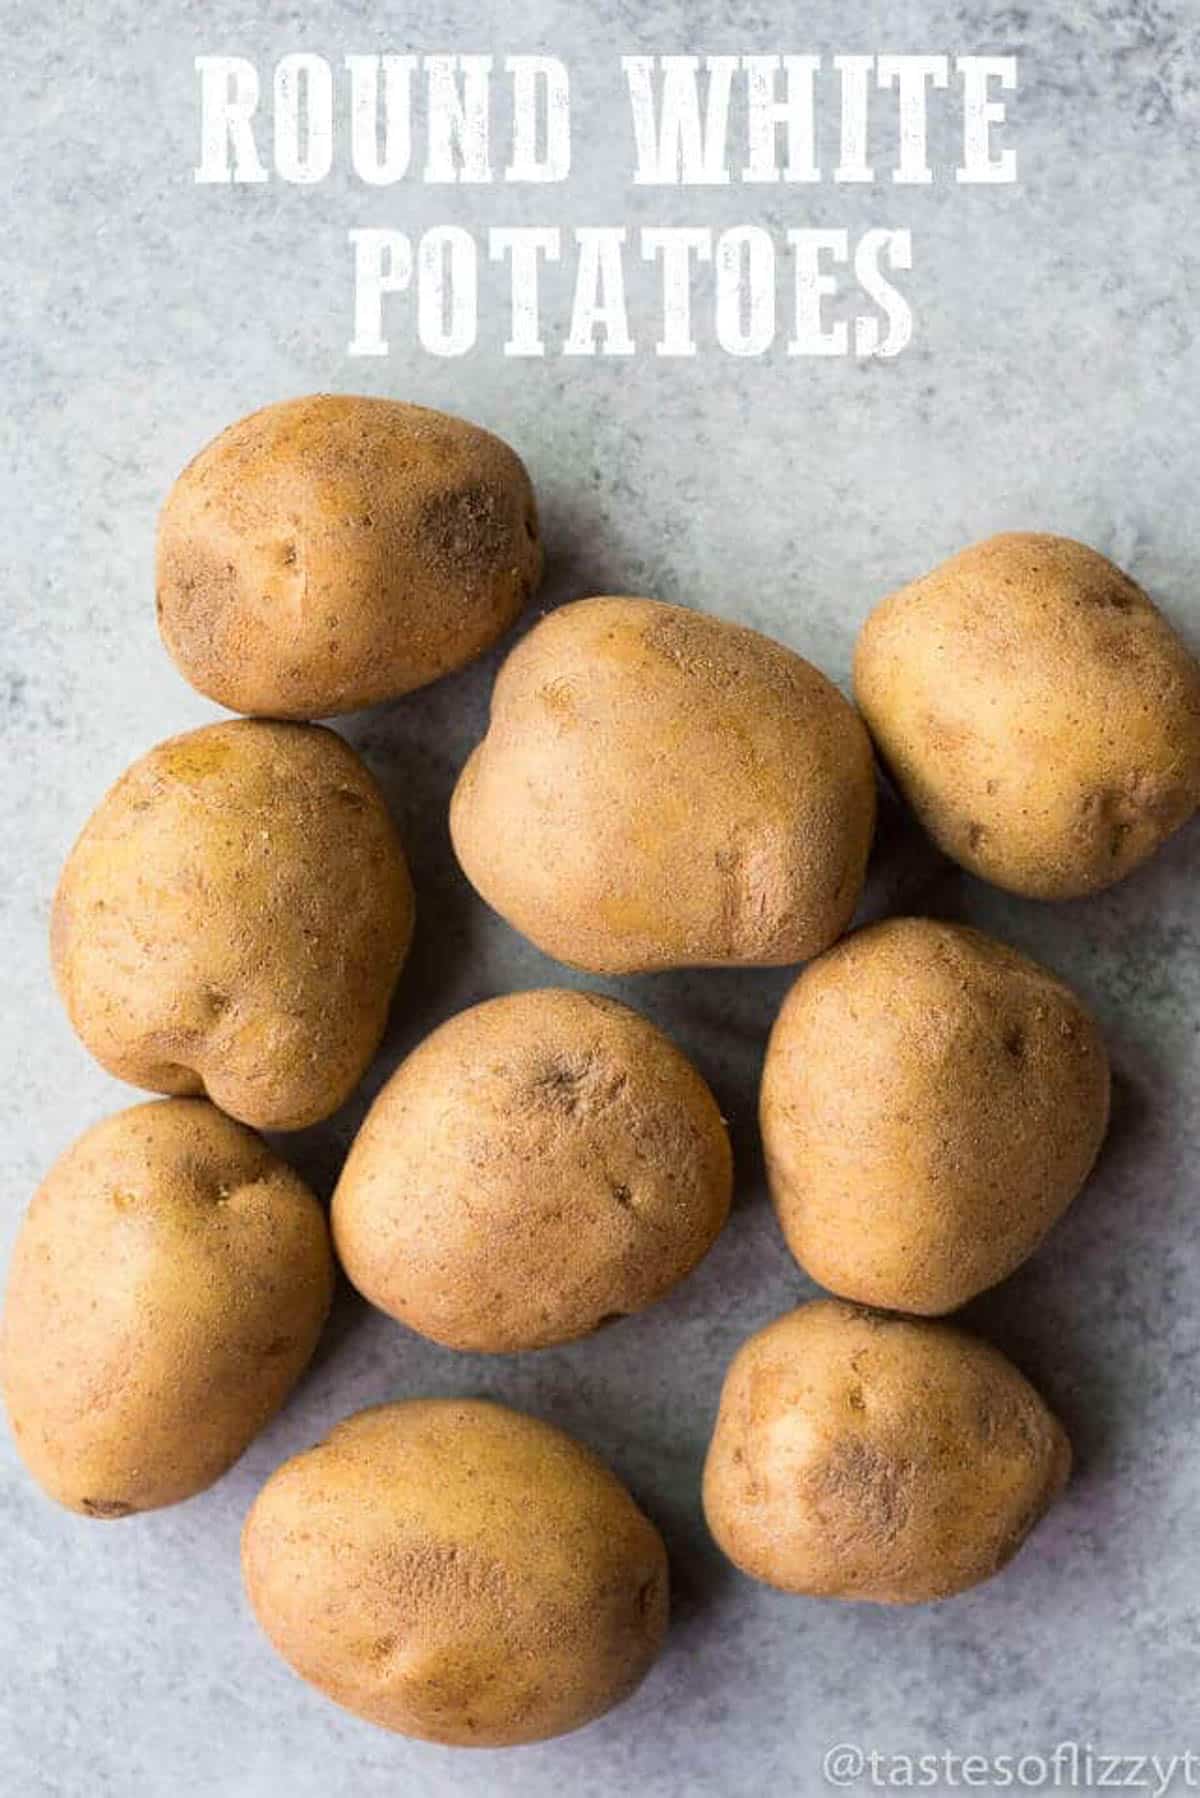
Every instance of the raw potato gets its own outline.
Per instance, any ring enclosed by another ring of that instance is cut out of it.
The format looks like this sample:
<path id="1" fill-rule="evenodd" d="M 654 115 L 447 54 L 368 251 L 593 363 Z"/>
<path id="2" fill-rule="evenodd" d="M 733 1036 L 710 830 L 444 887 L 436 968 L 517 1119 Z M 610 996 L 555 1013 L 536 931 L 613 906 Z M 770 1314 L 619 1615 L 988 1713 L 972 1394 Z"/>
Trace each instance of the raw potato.
<path id="1" fill-rule="evenodd" d="M 338 1255 L 350 1279 L 371 1302 L 425 1335 L 453 1348 L 492 1351 L 530 1349 L 581 1337 L 616 1317 L 645 1308 L 689 1273 L 710 1247 L 729 1213 L 732 1153 L 716 1103 L 701 1077 L 670 1040 L 635 1012 L 608 998 L 560 989 L 500 997 L 463 1012 L 434 1032 L 399 1068 L 376 1100 L 352 1149 L 334 1197 L 332 1219 Z"/>
<path id="2" fill-rule="evenodd" d="M 658 1655 L 668 1619 L 668 1571 L 663 1541 L 620 1482 L 590 1451 L 558 1429 L 494 1403 L 429 1399 L 378 1406 L 344 1420 L 321 1445 L 280 1467 L 256 1500 L 243 1533 L 243 1571 L 251 1606 L 276 1649 L 294 1670 L 344 1707 L 378 1725 L 420 1739 L 458 1746 L 496 1747 L 545 1739 L 575 1729 L 608 1710 L 634 1691 Z"/>
<path id="3" fill-rule="evenodd" d="M 539 583 L 543 563 L 534 496 L 524 465 L 508 446 L 480 428 L 430 409 L 379 399 L 322 394 L 266 407 L 229 428 L 206 447 L 179 476 L 160 515 L 157 560 L 158 615 L 164 643 L 183 675 L 203 693 L 234 711 L 304 719 L 351 711 L 409 692 L 478 657 L 511 625 Z"/>
<path id="4" fill-rule="evenodd" d="M 297 1129 L 331 1114 L 351 1093 L 377 1049 L 412 934 L 414 901 L 405 859 L 380 791 L 362 761 L 341 739 L 321 727 L 247 720 L 208 726 L 162 743 L 134 764 L 108 793 L 78 839 L 61 877 L 52 912 L 52 951 L 56 978 L 75 1029 L 97 1060 L 116 1077 L 161 1093 L 207 1094 L 229 1114 L 263 1129 Z"/>
<path id="5" fill-rule="evenodd" d="M 1064 538 L 1018 534 L 996 537 L 965 551 L 883 602 L 866 621 L 855 658 L 855 695 L 888 768 L 922 823 L 944 852 L 968 870 L 1009 891 L 1051 901 L 1089 894 L 1117 882 L 1153 853 L 1200 806 L 1200 665 L 1136 584 L 1097 552 Z"/>
<path id="6" fill-rule="evenodd" d="M 1039 1395 L 1002 1354 L 971 1335 L 944 1324 L 885 1316 L 832 1300 L 809 1303 L 770 1324 L 745 1342 L 728 1371 L 704 1475 L 703 1499 L 709 1527 L 722 1551 L 747 1574 L 786 1591 L 820 1597 L 911 1604 L 949 1597 L 987 1579 L 1006 1565 L 1066 1484 L 1072 1456 L 1066 1434 Z"/>
<path id="7" fill-rule="evenodd" d="M 322 1208 L 299 1177 L 254 1134 L 201 1099 L 146 1102 L 110 1117 L 86 1132 L 54 1165 L 31 1203 L 15 1245 L 0 1339 L 0 1374 L 17 1447 L 38 1484 L 62 1505 L 95 1518 L 114 1518 L 179 1502 L 207 1488 L 232 1465 L 283 1402 L 312 1354 L 331 1301 L 334 1267 Z"/>
<path id="8" fill-rule="evenodd" d="M 977 931 L 922 919 L 897 919 L 859 931 L 803 972 L 786 999 L 768 1045 L 761 1092 L 761 1124 L 771 1192 L 789 1247 L 810 1276 L 844 1298 L 925 1315 L 950 1311 L 1011 1273 L 1036 1247 L 1085 1182 L 1103 1140 L 1109 1108 L 1109 1064 L 1097 1026 L 1073 992 L 1034 962 Z"/>
<path id="9" fill-rule="evenodd" d="M 799 656 L 750 630 L 696 612 L 643 599 L 606 597 L 577 602 L 548 615 L 510 655 L 497 678 L 488 733 L 463 770 L 452 804 L 451 831 L 463 869 L 486 901 L 547 954 L 595 973 L 629 973 L 693 965 L 788 964 L 819 954 L 846 929 L 860 893 L 874 825 L 876 796 L 870 741 L 856 713 L 826 678 Z"/>

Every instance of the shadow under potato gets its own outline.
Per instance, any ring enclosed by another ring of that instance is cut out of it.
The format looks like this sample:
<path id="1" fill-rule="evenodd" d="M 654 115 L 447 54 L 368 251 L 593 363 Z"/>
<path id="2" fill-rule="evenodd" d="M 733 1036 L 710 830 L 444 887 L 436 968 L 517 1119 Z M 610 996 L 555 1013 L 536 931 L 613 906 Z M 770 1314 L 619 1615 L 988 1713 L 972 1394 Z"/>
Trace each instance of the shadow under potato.
<path id="1" fill-rule="evenodd" d="M 1121 1409 L 1104 1364 L 1083 1347 L 1088 1334 L 1081 1313 L 1105 1287 L 1115 1243 L 1137 1226 L 1129 1208 L 1130 1186 L 1141 1152 L 1142 1135 L 1149 1112 L 1145 1096 L 1130 1078 L 1114 1068 L 1110 1128 L 1090 1179 L 1035 1253 L 1004 1282 L 977 1297 L 958 1315 L 964 1327 L 981 1335 L 1004 1351 L 1038 1388 L 1064 1423 L 1073 1447 L 1073 1480 L 1092 1480 L 1110 1472 L 1119 1459 L 1122 1437 Z"/>

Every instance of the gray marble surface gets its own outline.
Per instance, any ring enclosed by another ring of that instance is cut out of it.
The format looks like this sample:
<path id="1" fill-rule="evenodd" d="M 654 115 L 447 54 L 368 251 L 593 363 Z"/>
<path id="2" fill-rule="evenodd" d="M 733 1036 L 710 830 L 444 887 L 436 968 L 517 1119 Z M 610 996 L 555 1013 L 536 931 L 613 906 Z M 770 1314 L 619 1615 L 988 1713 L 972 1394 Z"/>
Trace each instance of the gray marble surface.
<path id="1" fill-rule="evenodd" d="M 73 1038 L 50 985 L 44 932 L 60 860 L 103 789 L 144 747 L 213 715 L 160 652 L 151 597 L 155 510 L 182 462 L 223 424 L 266 400 L 329 387 L 403 396 L 468 414 L 514 441 L 539 485 L 551 558 L 544 605 L 596 591 L 633 591 L 703 606 L 771 631 L 844 681 L 855 630 L 876 597 L 963 544 L 1005 526 L 1074 533 L 1118 557 L 1199 643 L 1195 183 L 1200 57 L 1195 0 L 1047 0 L 1038 8 L 936 0 L 789 4 L 432 0 L 423 8 L 113 0 L 83 8 L 2 1 L 5 91 L 0 123 L 0 455 L 5 603 L 0 610 L 4 965 L 0 1099 L 4 1255 L 40 1173 L 83 1126 L 137 1096 L 104 1077 Z M 763 1192 L 753 1113 L 763 1041 L 788 974 L 693 974 L 602 984 L 646 1009 L 698 1058 L 732 1119 L 741 1174 L 732 1224 L 695 1278 L 653 1311 L 563 1351 L 499 1360 L 440 1352 L 343 1294 L 313 1370 L 291 1404 L 218 1487 L 181 1508 L 110 1526 L 70 1517 L 40 1498 L 0 1439 L 0 1791 L 8 1798 L 309 1798 L 503 1794 L 821 1792 L 823 1751 L 841 1741 L 888 1753 L 1037 1754 L 1066 1739 L 1125 1754 L 1197 1750 L 1200 1459 L 1195 1448 L 1200 1352 L 1200 985 L 1196 906 L 1200 829 L 1194 826 L 1125 886 L 1093 901 L 1050 908 L 1009 899 L 939 865 L 900 816 L 888 819 L 867 902 L 967 918 L 1041 957 L 1086 993 L 1106 1026 L 1118 1075 L 1112 1138 L 1088 1190 L 1032 1263 L 967 1314 L 1043 1386 L 1075 1437 L 1079 1470 L 1064 1501 L 1002 1578 L 956 1601 L 908 1612 L 790 1600 L 736 1575 L 705 1537 L 696 1484 L 724 1365 L 744 1336 L 809 1290 L 784 1251 Z M 567 1426 L 610 1458 L 666 1532 L 674 1564 L 675 1619 L 664 1658 L 631 1703 L 573 1738 L 505 1754 L 448 1752 L 376 1733 L 302 1687 L 261 1640 L 240 1596 L 236 1546 L 243 1513 L 266 1474 L 351 1409 L 398 1395 L 495 1394 Z M 910 224 L 915 345 L 893 363 L 736 361 L 707 348 L 693 362 L 505 361 L 490 311 L 475 355 L 438 363 L 397 338 L 388 361 L 349 361 L 349 225 L 580 223 Z M 1012 116 L 1022 180 L 1008 188 L 635 190 L 617 57 L 621 51 L 944 49 L 1013 49 L 1022 61 Z M 576 170 L 567 188 L 367 191 L 338 172 L 320 187 L 196 188 L 195 53 L 233 50 L 270 64 L 289 49 L 546 50 L 568 58 L 576 78 Z M 481 996 L 565 977 L 476 902 L 449 853 L 445 805 L 458 767 L 481 730 L 496 657 L 417 696 L 345 724 L 391 794 L 414 861 L 423 919 L 374 1086 L 431 1025 Z M 329 1125 L 292 1141 L 292 1152 L 326 1193 L 368 1092 Z"/>

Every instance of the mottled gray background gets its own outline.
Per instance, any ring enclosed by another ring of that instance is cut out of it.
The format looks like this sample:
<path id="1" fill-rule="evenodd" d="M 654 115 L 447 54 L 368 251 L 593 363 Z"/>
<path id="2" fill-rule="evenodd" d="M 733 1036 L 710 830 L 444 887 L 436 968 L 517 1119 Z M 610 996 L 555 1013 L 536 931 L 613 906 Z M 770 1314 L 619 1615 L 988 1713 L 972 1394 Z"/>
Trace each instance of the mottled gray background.
<path id="1" fill-rule="evenodd" d="M 152 610 L 155 510 L 184 459 L 226 422 L 265 401 L 314 389 L 357 388 L 463 411 L 515 442 L 540 491 L 552 561 L 543 602 L 623 589 L 701 605 L 765 628 L 844 680 L 856 628 L 876 597 L 971 539 L 1008 526 L 1075 533 L 1120 558 L 1197 641 L 1196 135 L 1200 74 L 1196 0 L 796 4 L 431 0 L 423 8 L 117 0 L 82 8 L 3 0 L 0 219 L 3 789 L 3 1249 L 43 1168 L 85 1125 L 137 1096 L 104 1077 L 73 1038 L 51 990 L 44 937 L 60 860 L 105 786 L 145 747 L 212 714 L 160 653 Z M 343 1295 L 315 1366 L 295 1400 L 218 1488 L 183 1507 L 112 1526 L 61 1514 L 31 1488 L 3 1436 L 0 1785 L 4 1798 L 319 1798 L 629 1791 L 654 1795 L 821 1791 L 821 1752 L 839 1739 L 889 1751 L 1037 1752 L 1067 1737 L 1132 1754 L 1196 1747 L 1199 1337 L 1197 827 L 1113 894 L 1054 909 L 1011 900 L 938 866 L 896 818 L 886 831 L 871 896 L 971 919 L 1047 960 L 1091 998 L 1108 1032 L 1119 1078 L 1113 1136 L 1094 1181 L 1035 1261 L 969 1314 L 1041 1384 L 1070 1425 L 1080 1464 L 1067 1498 L 995 1583 L 943 1606 L 903 1612 L 792 1600 L 743 1580 L 707 1542 L 696 1484 L 723 1368 L 742 1337 L 807 1292 L 779 1239 L 761 1184 L 753 1111 L 762 1045 L 787 973 L 696 974 L 610 984 L 674 1031 L 710 1076 L 732 1121 L 741 1167 L 736 1215 L 702 1270 L 657 1310 L 565 1350 L 497 1361 L 439 1351 Z M 350 1409 L 399 1394 L 494 1393 L 569 1427 L 610 1457 L 669 1537 L 676 1615 L 664 1659 L 631 1703 L 574 1738 L 509 1753 L 456 1754 L 376 1733 L 305 1689 L 269 1652 L 242 1604 L 236 1561 L 240 1520 L 264 1476 Z M 441 364 L 410 350 L 402 323 L 387 362 L 350 362 L 349 225 L 495 222 L 911 225 L 916 344 L 896 363 L 732 361 L 711 350 L 692 363 L 504 362 L 492 312 L 476 355 Z M 844 189 L 636 191 L 617 54 L 649 50 L 1015 50 L 1023 77 L 1011 110 L 1022 175 L 1017 188 Z M 274 57 L 290 49 L 553 51 L 574 72 L 576 171 L 568 188 L 366 191 L 339 174 L 317 190 L 195 188 L 197 51 Z M 434 1023 L 480 996 L 564 977 L 477 903 L 453 864 L 444 820 L 454 774 L 482 726 L 496 659 L 345 727 L 389 788 L 411 849 L 424 914 L 379 1078 Z M 327 1192 L 363 1101 L 292 1149 Z"/>

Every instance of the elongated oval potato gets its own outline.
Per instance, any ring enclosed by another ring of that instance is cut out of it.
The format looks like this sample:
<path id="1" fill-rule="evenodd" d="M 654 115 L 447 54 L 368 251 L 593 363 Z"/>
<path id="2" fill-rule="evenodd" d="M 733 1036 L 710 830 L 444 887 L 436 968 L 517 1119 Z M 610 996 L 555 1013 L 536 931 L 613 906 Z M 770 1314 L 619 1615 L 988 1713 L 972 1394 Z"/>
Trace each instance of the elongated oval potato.
<path id="1" fill-rule="evenodd" d="M 386 1404 L 346 1418 L 322 1444 L 284 1464 L 260 1492 L 243 1531 L 243 1572 L 250 1603 L 274 1647 L 299 1675 L 355 1714 L 404 1735 L 455 1746 L 497 1747 L 540 1740 L 574 1730 L 631 1694 L 658 1656 L 668 1619 L 668 1572 L 663 1540 L 617 1478 L 589 1450 L 555 1427 L 491 1402 L 443 1399 Z"/>
<path id="2" fill-rule="evenodd" d="M 474 659 L 509 628 L 540 581 L 542 558 L 534 493 L 521 460 L 500 439 L 463 420 L 392 400 L 319 394 L 269 406 L 231 426 L 200 452 L 175 482 L 161 513 L 157 553 L 157 605 L 163 641 L 182 674 L 202 693 L 235 711 L 303 720 L 343 713 L 407 693 Z"/>
<path id="3" fill-rule="evenodd" d="M 882 602 L 866 621 L 855 656 L 855 694 L 885 764 L 920 820 L 944 852 L 969 871 L 1015 893 L 1050 901 L 1089 894 L 1114 884 L 1147 858 L 1200 807 L 1200 665 L 1138 586 L 1103 556 L 1077 542 L 1045 535 L 1009 534 L 975 545 Z"/>
<path id="4" fill-rule="evenodd" d="M 351 1281 L 371 1302 L 430 1338 L 452 1347 L 495 1352 L 535 1348 L 574 1339 L 654 1302 L 684 1278 L 707 1252 L 728 1216 L 732 1181 L 732 1150 L 716 1103 L 701 1077 L 671 1041 L 637 1013 L 609 998 L 566 990 L 541 990 L 500 997 L 451 1017 L 403 1062 L 376 1099 L 347 1159 L 334 1197 L 332 1220 L 337 1253 Z"/>
<path id="5" fill-rule="evenodd" d="M 352 1092 L 378 1046 L 413 929 L 413 896 L 404 854 L 376 782 L 355 752 L 330 730 L 307 725 L 241 720 L 201 728 L 158 745 L 130 767 L 102 801 L 67 859 L 53 903 L 52 951 L 56 980 L 77 1034 L 107 1071 L 140 1087 L 181 1095 L 206 1093 L 229 1114 L 263 1129 L 301 1128 L 331 1114 Z"/>
<path id="6" fill-rule="evenodd" d="M 36 1480 L 59 1503 L 90 1516 L 110 1519 L 175 1503 L 206 1489 L 230 1467 L 283 1402 L 311 1356 L 332 1299 L 333 1263 L 323 1211 L 302 1180 L 253 1133 L 200 1099 L 170 1099 L 139 1104 L 92 1127 L 55 1163 L 30 1205 L 16 1242 L 0 1334 L 0 1380 L 19 1452 Z"/>
<path id="7" fill-rule="evenodd" d="M 1083 1186 L 1104 1138 L 1109 1108 L 1109 1066 L 1099 1029 L 1068 986 L 1026 957 L 977 931 L 924 919 L 895 919 L 861 930 L 804 970 L 785 1000 L 768 1045 L 761 1090 L 761 1124 L 771 1192 L 788 1245 L 809 1275 L 843 1297 L 889 1309 L 930 1315 L 952 1310 L 1011 1273 L 1037 1246 Z"/>
<path id="8" fill-rule="evenodd" d="M 578 602 L 551 613 L 511 652 L 496 681 L 488 733 L 465 766 L 452 801 L 451 831 L 460 863 L 483 898 L 541 949 L 561 961 L 599 973 L 627 973 L 694 965 L 789 964 L 821 952 L 846 929 L 861 890 L 876 812 L 870 741 L 854 710 L 824 676 L 794 653 L 748 629 L 683 608 L 635 598 L 604 597 Z"/>
<path id="9" fill-rule="evenodd" d="M 976 1337 L 942 1323 L 895 1317 L 824 1299 L 791 1311 L 748 1339 L 729 1367 L 704 1472 L 703 1501 L 710 1530 L 723 1552 L 750 1576 L 790 1593 L 908 1605 L 949 1597 L 987 1579 L 1005 1567 L 1065 1485 L 1072 1460 L 1068 1438 L 1040 1396 L 1003 1355 Z"/>

